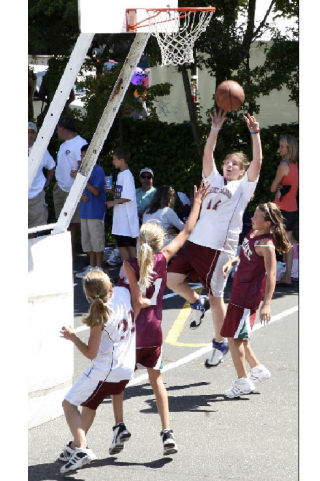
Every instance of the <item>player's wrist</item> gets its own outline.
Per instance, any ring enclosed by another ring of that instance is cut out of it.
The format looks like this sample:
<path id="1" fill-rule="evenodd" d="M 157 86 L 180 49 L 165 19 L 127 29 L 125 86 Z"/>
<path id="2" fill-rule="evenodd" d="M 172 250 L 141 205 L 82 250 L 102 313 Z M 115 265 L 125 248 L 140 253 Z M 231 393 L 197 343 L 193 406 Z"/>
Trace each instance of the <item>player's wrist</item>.
<path id="1" fill-rule="evenodd" d="M 252 134 L 256 134 L 260 133 L 260 129 L 258 128 L 256 129 L 254 129 L 250 130 L 251 135 Z"/>

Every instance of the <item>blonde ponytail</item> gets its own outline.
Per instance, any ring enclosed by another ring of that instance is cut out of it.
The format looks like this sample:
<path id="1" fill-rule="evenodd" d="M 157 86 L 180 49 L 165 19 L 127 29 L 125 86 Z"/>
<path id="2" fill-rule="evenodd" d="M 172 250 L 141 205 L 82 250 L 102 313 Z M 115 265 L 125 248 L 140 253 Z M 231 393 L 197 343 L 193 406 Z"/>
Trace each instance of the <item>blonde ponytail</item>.
<path id="1" fill-rule="evenodd" d="M 137 257 L 139 268 L 139 285 L 141 290 L 147 289 L 151 284 L 154 273 L 153 269 L 154 259 L 154 254 L 162 247 L 165 235 L 163 228 L 159 224 L 149 221 L 142 225 L 139 234 L 139 247 L 137 253 Z"/>
<path id="2" fill-rule="evenodd" d="M 99 326 L 103 327 L 104 322 L 108 322 L 109 318 L 112 313 L 112 311 L 105 303 L 112 293 L 112 284 L 109 276 L 102 271 L 93 269 L 93 270 L 89 272 L 83 280 L 83 287 L 86 297 L 91 303 L 88 315 L 83 319 L 83 323 L 91 327 Z"/>

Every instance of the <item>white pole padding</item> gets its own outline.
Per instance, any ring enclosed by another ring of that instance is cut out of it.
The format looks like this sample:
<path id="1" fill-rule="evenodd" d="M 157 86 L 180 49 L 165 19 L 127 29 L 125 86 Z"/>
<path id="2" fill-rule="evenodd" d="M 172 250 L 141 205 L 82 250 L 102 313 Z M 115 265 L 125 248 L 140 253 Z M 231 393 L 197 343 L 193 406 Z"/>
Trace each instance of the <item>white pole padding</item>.
<path id="1" fill-rule="evenodd" d="M 134 72 L 144 50 L 151 33 L 138 33 L 135 37 L 127 57 L 104 110 L 95 132 L 82 163 L 79 171 L 71 188 L 65 204 L 57 221 L 56 227 L 52 230 L 51 234 L 55 234 L 63 231 L 68 228 L 77 204 L 79 201 L 85 186 L 88 180 L 112 125 L 129 85 Z M 77 181 L 81 176 L 82 179 L 85 175 L 85 182 Z"/>
<path id="2" fill-rule="evenodd" d="M 45 118 L 29 156 L 28 171 L 28 189 L 30 189 L 32 183 L 56 126 L 75 82 L 78 73 L 84 60 L 93 38 L 95 34 L 89 34 L 81 33 L 78 38 L 67 65 L 60 81 Z"/>

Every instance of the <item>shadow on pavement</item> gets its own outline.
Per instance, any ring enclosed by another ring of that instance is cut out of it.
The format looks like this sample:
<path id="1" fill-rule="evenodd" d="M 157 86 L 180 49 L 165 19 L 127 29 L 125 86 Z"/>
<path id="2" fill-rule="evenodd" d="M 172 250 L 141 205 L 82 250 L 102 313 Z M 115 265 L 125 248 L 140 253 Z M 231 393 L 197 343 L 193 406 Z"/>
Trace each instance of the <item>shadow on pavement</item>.
<path id="1" fill-rule="evenodd" d="M 86 481 L 85 477 L 75 477 L 78 475 L 78 471 L 71 472 L 67 475 L 63 475 L 59 473 L 60 467 L 64 464 L 60 462 L 55 462 L 51 463 L 41 464 L 30 466 L 28 472 L 30 481 L 58 481 L 62 480 L 67 481 Z M 129 462 L 119 461 L 114 457 L 110 457 L 103 459 L 96 460 L 82 468 L 87 469 L 108 466 L 140 466 L 152 469 L 159 469 L 172 461 L 172 457 L 166 456 L 150 462 Z"/>

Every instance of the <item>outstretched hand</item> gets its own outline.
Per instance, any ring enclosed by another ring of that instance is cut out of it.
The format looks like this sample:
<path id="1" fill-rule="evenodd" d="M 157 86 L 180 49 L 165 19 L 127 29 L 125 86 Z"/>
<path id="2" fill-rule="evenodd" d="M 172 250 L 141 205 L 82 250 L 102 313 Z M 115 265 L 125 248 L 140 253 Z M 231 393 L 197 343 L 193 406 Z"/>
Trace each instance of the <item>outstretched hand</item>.
<path id="1" fill-rule="evenodd" d="M 251 116 L 249 113 L 245 116 L 244 114 L 244 120 L 245 120 L 248 127 L 249 131 L 258 130 L 259 130 L 259 122 L 257 121 L 256 120 L 254 116 Z"/>
<path id="2" fill-rule="evenodd" d="M 196 185 L 194 185 L 194 202 L 197 201 L 201 203 L 205 198 L 208 194 L 212 192 L 212 188 L 210 184 L 206 181 L 202 180 L 200 185 L 198 189 Z"/>
<path id="3" fill-rule="evenodd" d="M 211 112 L 210 114 L 212 122 L 212 128 L 216 129 L 220 129 L 225 121 L 227 117 L 227 112 L 224 111 L 220 109 L 219 109 L 218 113 L 215 108 L 213 111 L 213 115 Z"/>

